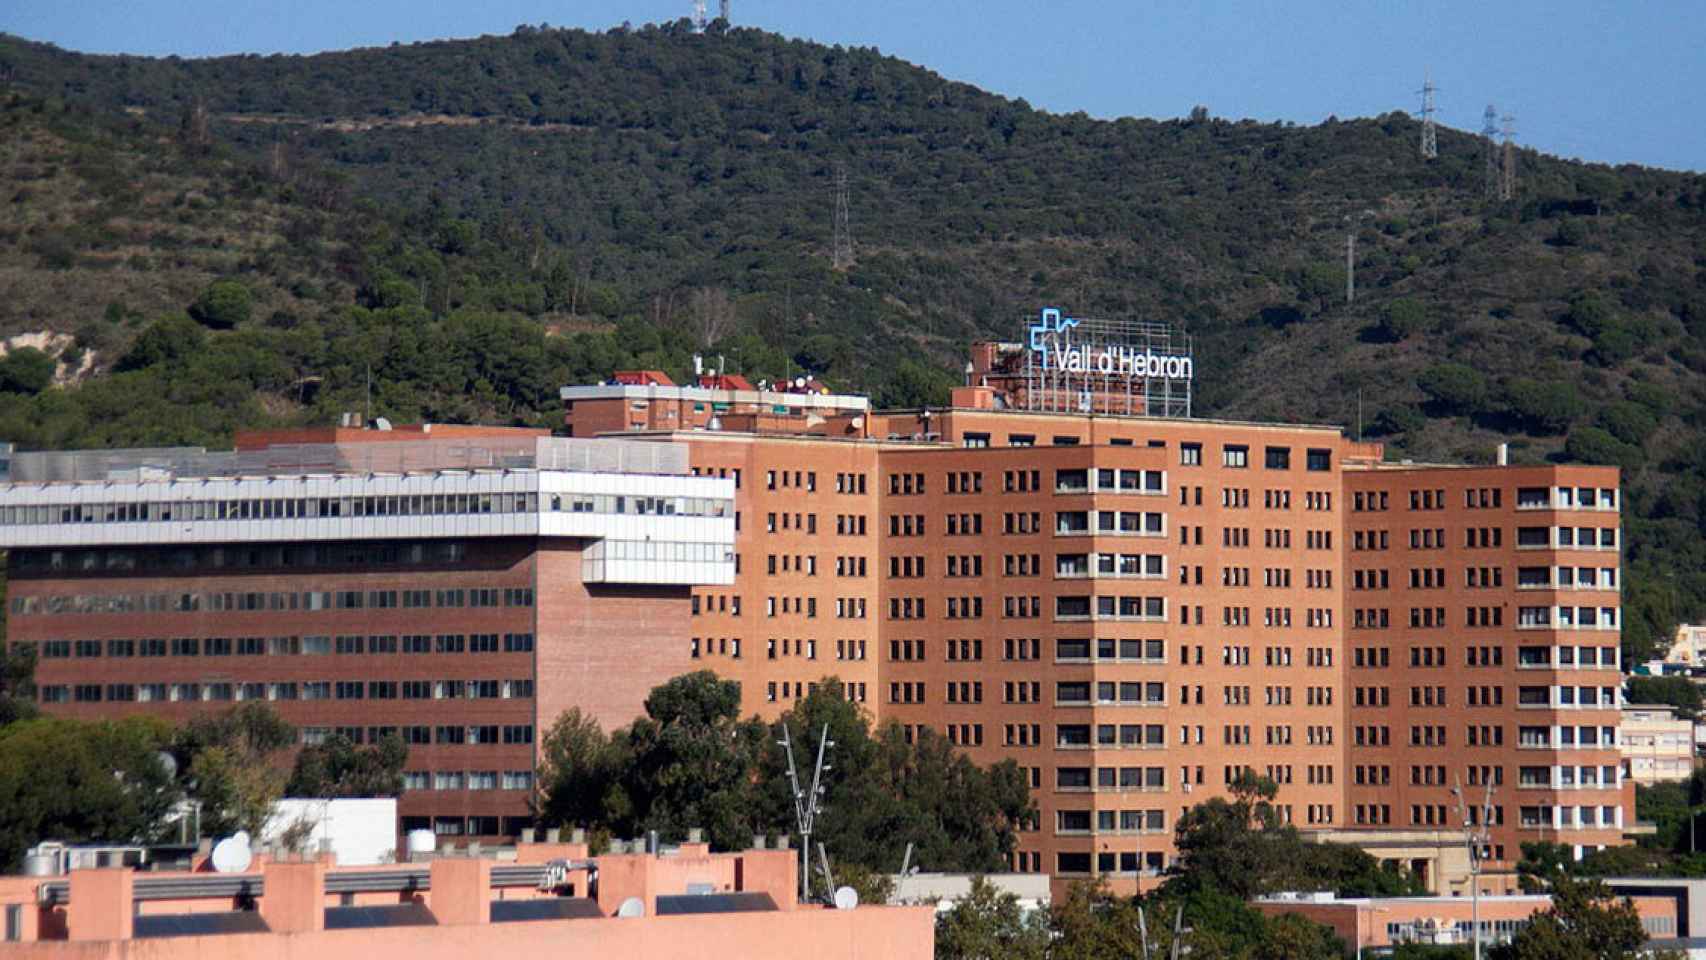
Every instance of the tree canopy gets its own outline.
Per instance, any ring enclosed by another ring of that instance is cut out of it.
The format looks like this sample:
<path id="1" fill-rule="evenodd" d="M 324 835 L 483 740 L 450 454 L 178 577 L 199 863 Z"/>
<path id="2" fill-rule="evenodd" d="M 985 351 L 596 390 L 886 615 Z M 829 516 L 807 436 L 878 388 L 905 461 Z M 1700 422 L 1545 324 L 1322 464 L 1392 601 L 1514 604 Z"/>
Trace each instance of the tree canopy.
<path id="1" fill-rule="evenodd" d="M 872 731 L 868 714 L 845 698 L 840 681 L 827 677 L 773 725 L 739 717 L 739 683 L 702 671 L 672 679 L 651 692 L 644 717 L 608 736 L 579 712 L 564 713 L 542 737 L 539 812 L 541 822 L 587 826 L 605 835 L 634 836 L 656 829 L 667 840 L 683 839 L 690 828 L 702 828 L 714 847 L 742 850 L 754 834 L 794 834 L 795 825 L 785 756 L 778 742 L 785 724 L 806 778 L 826 724 L 833 742 L 814 842 L 823 842 L 837 870 L 874 874 L 898 871 L 907 843 L 914 844 L 914 862 L 933 870 L 988 871 L 1003 869 L 1016 843 L 1016 826 L 1031 810 L 1026 782 L 1012 761 L 981 768 L 929 731 L 908 742 L 896 725 Z"/>
<path id="2" fill-rule="evenodd" d="M 171 744 L 172 728 L 158 719 L 137 717 L 118 721 L 93 722 L 54 717 L 41 717 L 0 725 L 0 867 L 15 872 L 28 848 L 44 840 L 148 843 L 158 839 L 167 814 L 183 794 L 159 754 Z"/>

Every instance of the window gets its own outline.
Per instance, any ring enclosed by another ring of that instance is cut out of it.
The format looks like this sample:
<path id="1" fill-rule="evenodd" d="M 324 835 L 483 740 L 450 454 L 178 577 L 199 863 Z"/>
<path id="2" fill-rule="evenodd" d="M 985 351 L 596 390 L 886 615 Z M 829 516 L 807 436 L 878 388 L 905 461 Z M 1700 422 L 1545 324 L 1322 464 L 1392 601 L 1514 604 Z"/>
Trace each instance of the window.
<path id="1" fill-rule="evenodd" d="M 1235 468 L 1248 468 L 1248 447 L 1243 445 L 1224 445 L 1222 461 L 1224 467 Z"/>
<path id="2" fill-rule="evenodd" d="M 1325 472 L 1331 470 L 1332 456 L 1331 451 L 1326 449 L 1312 449 L 1307 450 L 1306 459 L 1306 470 L 1314 472 Z"/>
<path id="3" fill-rule="evenodd" d="M 1198 443 L 1187 443 L 1180 444 L 1180 464 L 1186 466 L 1200 466 L 1202 462 L 1202 445 Z"/>
<path id="4" fill-rule="evenodd" d="M 1275 470 L 1289 470 L 1291 463 L 1291 450 L 1287 447 L 1281 447 L 1267 446 L 1264 452 L 1264 465 L 1266 469 Z"/>

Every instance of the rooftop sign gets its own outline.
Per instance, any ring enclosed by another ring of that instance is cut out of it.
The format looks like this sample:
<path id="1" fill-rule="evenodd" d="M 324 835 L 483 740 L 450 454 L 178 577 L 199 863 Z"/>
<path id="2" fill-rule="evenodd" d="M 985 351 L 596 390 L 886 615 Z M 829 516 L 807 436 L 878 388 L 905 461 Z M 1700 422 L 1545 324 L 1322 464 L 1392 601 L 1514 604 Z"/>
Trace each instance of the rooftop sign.
<path id="1" fill-rule="evenodd" d="M 1027 409 L 1178 417 L 1189 416 L 1194 365 L 1190 338 L 1164 323 L 1100 320 L 1072 317 L 1057 307 L 1045 307 L 1027 329 L 1026 388 L 1024 396 Z"/>

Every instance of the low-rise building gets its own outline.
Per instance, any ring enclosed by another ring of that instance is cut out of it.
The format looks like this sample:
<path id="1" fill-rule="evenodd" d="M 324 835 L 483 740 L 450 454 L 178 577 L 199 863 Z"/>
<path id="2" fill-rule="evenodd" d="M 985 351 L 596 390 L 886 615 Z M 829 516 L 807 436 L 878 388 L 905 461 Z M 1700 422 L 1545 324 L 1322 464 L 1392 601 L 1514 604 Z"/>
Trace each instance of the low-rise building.
<path id="1" fill-rule="evenodd" d="M 1678 718 L 1672 705 L 1630 704 L 1622 709 L 1618 738 L 1624 761 L 1627 779 L 1638 785 L 1685 781 L 1692 774 L 1695 762 L 1695 724 L 1691 720 Z"/>
<path id="2" fill-rule="evenodd" d="M 259 861 L 238 873 L 153 873 L 124 868 L 73 870 L 68 876 L 0 877 L 6 956 L 20 960 L 112 958 L 267 960 L 311 956 L 321 960 L 403 957 L 430 960 L 483 956 L 617 956 L 632 960 L 812 957 L 816 960 L 925 960 L 933 954 L 933 911 L 928 907 L 859 906 L 843 910 L 796 903 L 798 854 L 788 849 L 711 854 L 704 844 L 686 844 L 656 852 L 589 857 L 584 844 L 521 843 L 510 860 L 470 856 L 436 858 L 429 863 L 341 868 L 326 860 Z"/>
<path id="3" fill-rule="evenodd" d="M 1441 896 L 1389 898 L 1340 898 L 1328 893 L 1285 893 L 1256 900 L 1253 905 L 1267 916 L 1296 914 L 1331 927 L 1360 958 L 1364 951 L 1387 951 L 1400 944 L 1460 945 L 1473 943 L 1477 910 L 1483 947 L 1506 942 L 1552 903 L 1548 895 L 1481 896 L 1477 905 L 1470 897 Z M 1670 895 L 1637 893 L 1630 897 L 1648 934 L 1659 945 L 1678 937 L 1678 901 Z"/>

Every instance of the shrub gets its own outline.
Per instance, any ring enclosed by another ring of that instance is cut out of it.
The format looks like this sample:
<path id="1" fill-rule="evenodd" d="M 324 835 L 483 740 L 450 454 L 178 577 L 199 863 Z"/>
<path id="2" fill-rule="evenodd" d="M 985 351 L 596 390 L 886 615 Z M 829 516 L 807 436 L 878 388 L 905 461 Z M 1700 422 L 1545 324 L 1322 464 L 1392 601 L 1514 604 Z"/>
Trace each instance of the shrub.
<path id="1" fill-rule="evenodd" d="M 252 295 L 246 286 L 234 280 L 220 280 L 210 284 L 189 308 L 190 316 L 205 326 L 218 329 L 230 329 L 248 320 L 252 309 Z"/>

